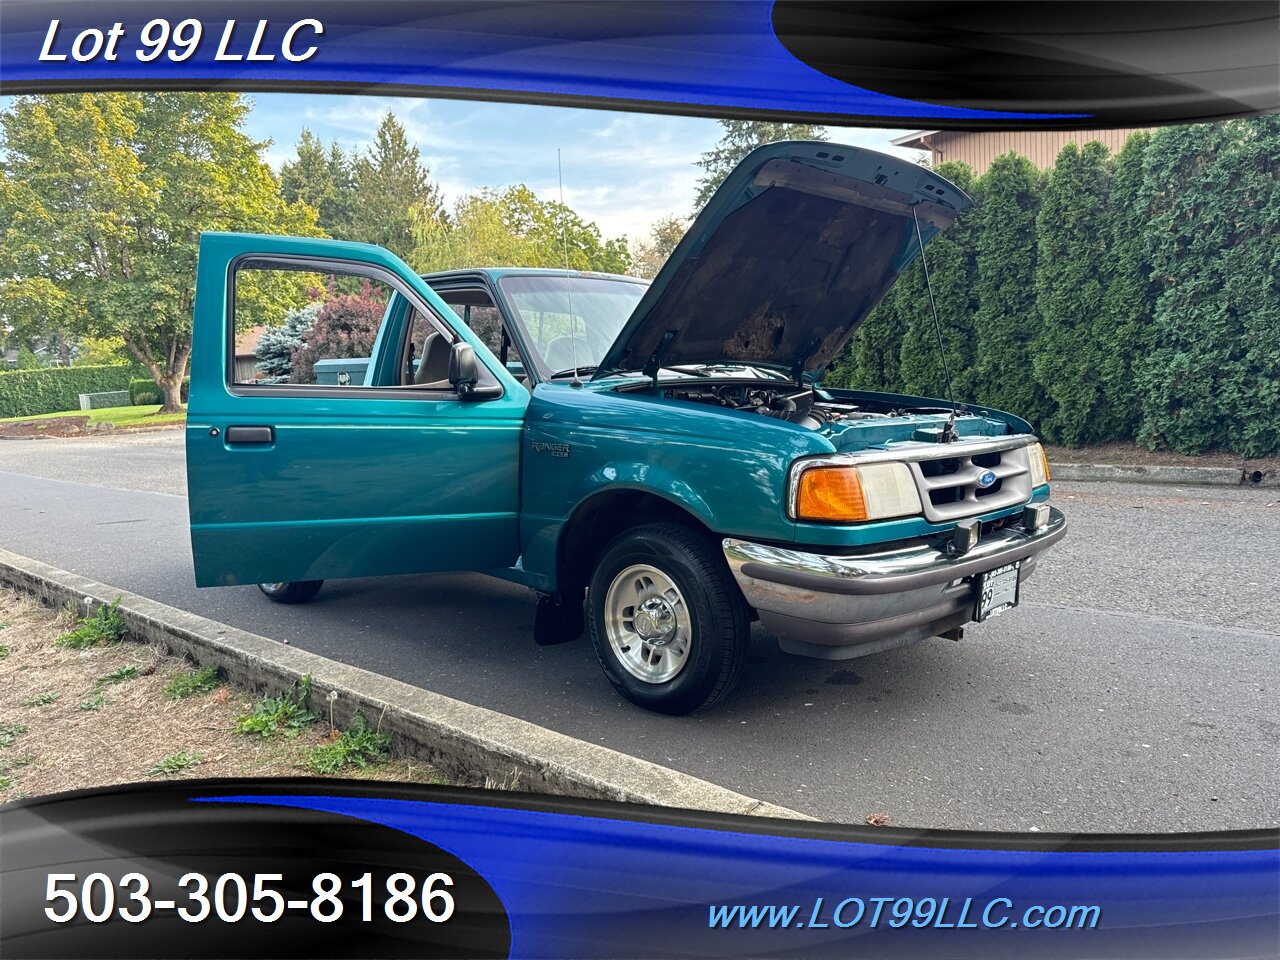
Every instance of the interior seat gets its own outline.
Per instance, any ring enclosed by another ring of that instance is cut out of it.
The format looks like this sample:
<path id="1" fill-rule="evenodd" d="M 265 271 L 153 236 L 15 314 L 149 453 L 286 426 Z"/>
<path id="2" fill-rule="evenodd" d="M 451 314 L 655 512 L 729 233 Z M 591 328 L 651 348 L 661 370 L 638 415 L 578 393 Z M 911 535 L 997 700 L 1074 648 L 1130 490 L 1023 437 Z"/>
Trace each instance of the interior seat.
<path id="1" fill-rule="evenodd" d="M 434 389 L 450 389 L 452 385 L 449 378 L 451 346 L 441 334 L 433 331 L 424 339 L 420 362 L 414 378 L 414 385 Z"/>

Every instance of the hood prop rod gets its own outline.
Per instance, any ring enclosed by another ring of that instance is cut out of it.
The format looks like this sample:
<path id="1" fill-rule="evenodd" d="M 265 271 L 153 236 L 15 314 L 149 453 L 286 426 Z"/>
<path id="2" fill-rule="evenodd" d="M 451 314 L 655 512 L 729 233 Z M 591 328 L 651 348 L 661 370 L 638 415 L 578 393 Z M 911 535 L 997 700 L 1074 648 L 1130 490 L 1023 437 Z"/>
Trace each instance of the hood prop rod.
<path id="1" fill-rule="evenodd" d="M 939 442 L 950 443 L 958 439 L 955 427 L 958 414 L 958 406 L 955 399 L 949 370 L 941 325 L 932 288 L 917 212 L 917 205 L 913 203 L 911 207 L 915 234 L 918 246 L 923 274 L 925 281 L 947 392 L 947 398 L 952 408 L 950 416 L 939 438 Z"/>
<path id="2" fill-rule="evenodd" d="M 659 391 L 659 374 L 661 367 L 661 361 L 677 334 L 676 330 L 672 329 L 664 332 L 649 359 L 642 370 L 642 374 L 651 379 L 651 389 L 655 396 Z"/>

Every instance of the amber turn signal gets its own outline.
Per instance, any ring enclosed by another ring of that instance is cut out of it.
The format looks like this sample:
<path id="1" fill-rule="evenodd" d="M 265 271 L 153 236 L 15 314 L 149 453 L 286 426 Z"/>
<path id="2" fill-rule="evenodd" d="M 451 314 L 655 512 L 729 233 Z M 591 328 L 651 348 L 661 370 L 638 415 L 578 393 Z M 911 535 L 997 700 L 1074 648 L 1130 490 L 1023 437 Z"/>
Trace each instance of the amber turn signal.
<path id="1" fill-rule="evenodd" d="M 857 468 L 840 466 L 836 467 L 816 467 L 806 470 L 800 475 L 796 503 L 797 519 L 836 521 L 860 521 L 869 519 Z"/>

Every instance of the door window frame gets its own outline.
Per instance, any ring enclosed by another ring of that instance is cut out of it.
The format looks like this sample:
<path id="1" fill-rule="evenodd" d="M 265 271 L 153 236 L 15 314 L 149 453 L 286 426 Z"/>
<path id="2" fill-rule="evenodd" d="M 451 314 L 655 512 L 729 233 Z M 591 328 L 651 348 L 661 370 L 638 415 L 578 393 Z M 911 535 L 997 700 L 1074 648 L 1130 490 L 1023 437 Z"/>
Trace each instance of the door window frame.
<path id="1" fill-rule="evenodd" d="M 357 260 L 283 253 L 259 253 L 245 252 L 234 257 L 228 263 L 226 281 L 226 307 L 223 318 L 225 351 L 224 378 L 226 388 L 233 396 L 346 398 L 369 399 L 449 399 L 461 401 L 455 389 L 425 388 L 408 384 L 385 386 L 352 385 L 335 387 L 324 384 L 281 384 L 238 383 L 235 379 L 236 304 L 235 277 L 245 262 L 262 263 L 261 269 L 271 269 L 272 264 L 284 265 L 282 269 L 321 273 L 328 267 L 332 272 L 358 276 L 384 283 L 404 299 L 406 314 L 397 347 L 395 369 L 401 370 L 413 326 L 412 317 L 416 311 L 452 346 L 462 340 L 457 331 L 393 271 L 379 265 Z M 498 386 L 505 393 L 505 387 L 477 352 L 477 361 L 487 376 L 483 381 L 484 386 Z M 380 327 L 374 346 L 378 347 L 384 328 Z"/>

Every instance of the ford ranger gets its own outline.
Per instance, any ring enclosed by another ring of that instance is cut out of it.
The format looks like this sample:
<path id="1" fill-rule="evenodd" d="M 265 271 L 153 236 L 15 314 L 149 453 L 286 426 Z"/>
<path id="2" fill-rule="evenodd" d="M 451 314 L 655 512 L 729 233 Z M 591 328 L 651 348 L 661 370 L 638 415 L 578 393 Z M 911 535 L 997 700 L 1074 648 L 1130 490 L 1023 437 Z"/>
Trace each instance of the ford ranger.
<path id="1" fill-rule="evenodd" d="M 212 233 L 201 237 L 186 443 L 192 544 L 198 585 L 259 584 L 268 598 L 288 604 L 309 600 L 326 579 L 458 570 L 483 571 L 536 590 L 535 639 L 545 645 L 589 635 L 604 673 L 622 696 L 649 709 L 680 715 L 725 696 L 744 667 L 751 623 L 758 620 L 788 653 L 830 659 L 854 657 L 937 636 L 959 639 L 964 625 L 1012 609 L 1040 554 L 1065 534 L 1064 516 L 1049 504 L 1049 468 L 1030 424 L 1012 413 L 944 400 L 824 387 L 821 375 L 903 270 L 971 203 L 959 189 L 924 167 L 870 151 L 827 143 L 787 142 L 758 148 L 726 179 L 651 284 L 628 277 L 549 269 L 485 268 L 420 276 L 384 248 L 332 240 Z M 245 330 L 279 330 L 287 317 L 314 323 L 287 376 L 264 376 L 245 341 Z"/>

